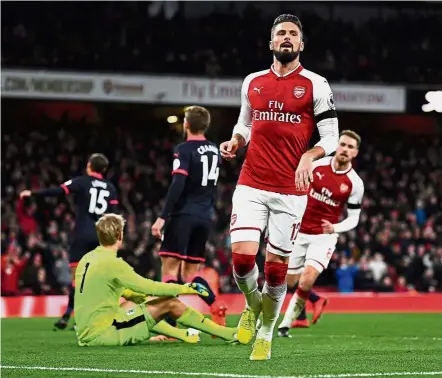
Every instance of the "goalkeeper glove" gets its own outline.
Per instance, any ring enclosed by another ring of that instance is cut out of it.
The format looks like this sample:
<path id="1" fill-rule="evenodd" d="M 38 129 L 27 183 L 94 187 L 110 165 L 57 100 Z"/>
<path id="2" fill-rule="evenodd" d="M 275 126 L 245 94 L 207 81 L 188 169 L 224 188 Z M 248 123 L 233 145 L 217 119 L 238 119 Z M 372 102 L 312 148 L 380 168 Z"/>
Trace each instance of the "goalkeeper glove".
<path id="1" fill-rule="evenodd" d="M 185 292 L 182 294 L 197 294 L 200 296 L 204 297 L 208 297 L 209 296 L 209 292 L 207 288 L 203 285 L 199 283 L 187 283 L 183 285 L 183 286 L 187 288 Z"/>

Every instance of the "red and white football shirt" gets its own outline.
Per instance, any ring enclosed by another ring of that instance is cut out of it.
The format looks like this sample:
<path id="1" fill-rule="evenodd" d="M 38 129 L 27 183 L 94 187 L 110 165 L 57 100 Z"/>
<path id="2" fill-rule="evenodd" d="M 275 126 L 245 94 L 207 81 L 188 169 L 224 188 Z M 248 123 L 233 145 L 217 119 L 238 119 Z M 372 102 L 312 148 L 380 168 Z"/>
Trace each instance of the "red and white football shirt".
<path id="1" fill-rule="evenodd" d="M 284 194 L 306 194 L 297 190 L 295 184 L 295 172 L 301 157 L 307 150 L 314 128 L 318 127 L 321 139 L 316 145 L 322 147 L 327 155 L 335 151 L 338 141 L 338 122 L 331 89 L 326 79 L 298 65 L 297 68 L 283 76 L 279 76 L 272 68 L 249 75 L 243 82 L 240 117 L 232 133 L 240 133 L 250 143 L 238 183 L 262 190 Z"/>
<path id="2" fill-rule="evenodd" d="M 335 171 L 333 164 L 333 157 L 325 157 L 315 162 L 313 172 L 314 180 L 309 187 L 307 207 L 301 224 L 300 233 L 309 234 L 322 234 L 323 230 L 321 225 L 323 219 L 335 224 L 337 223 L 345 205 L 348 204 L 348 209 L 355 209 L 360 208 L 364 192 L 364 186 L 363 182 L 359 176 L 351 166 L 345 171 Z"/>

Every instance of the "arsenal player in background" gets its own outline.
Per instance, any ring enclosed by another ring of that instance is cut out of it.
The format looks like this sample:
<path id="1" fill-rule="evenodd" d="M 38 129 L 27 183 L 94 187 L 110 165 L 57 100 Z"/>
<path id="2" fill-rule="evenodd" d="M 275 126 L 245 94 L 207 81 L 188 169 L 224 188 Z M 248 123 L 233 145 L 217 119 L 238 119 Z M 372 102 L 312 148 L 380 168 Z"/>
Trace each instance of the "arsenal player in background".
<path id="1" fill-rule="evenodd" d="M 245 344 L 254 337 L 257 317 L 263 312 L 263 323 L 257 335 L 250 360 L 270 360 L 272 335 L 287 291 L 286 277 L 289 257 L 307 204 L 307 190 L 313 179 L 313 162 L 335 151 L 338 141 L 338 122 L 331 89 L 326 79 L 304 68 L 299 61 L 300 52 L 304 49 L 302 24 L 294 15 L 285 14 L 276 18 L 272 26 L 269 47 L 274 57 L 272 66 L 268 69 L 250 74 L 243 82 L 241 96 L 241 108 L 238 122 L 234 128 L 231 140 L 220 144 L 221 155 L 226 159 L 233 159 L 238 149 L 249 143 L 247 154 L 232 201 L 233 205 L 230 231 L 231 235 L 234 276 L 240 290 L 244 293 L 247 304 L 238 326 L 238 339 Z M 269 238 L 266 244 L 265 281 L 262 293 L 257 288 L 258 269 L 255 262 L 261 235 L 266 228 Z M 308 150 L 309 142 L 316 126 L 321 139 L 312 149 Z"/>
<path id="2" fill-rule="evenodd" d="M 350 130 L 345 130 L 341 133 L 335 157 L 326 157 L 315 162 L 313 171 L 314 181 L 311 185 L 308 192 L 308 202 L 299 233 L 289 260 L 288 277 L 288 284 L 291 288 L 298 282 L 298 287 L 289 304 L 283 320 L 278 328 L 278 335 L 284 337 L 290 337 L 288 332 L 292 322 L 303 311 L 310 292 L 319 275 L 328 265 L 336 246 L 339 233 L 348 231 L 356 227 L 359 221 L 362 200 L 364 192 L 364 183 L 352 167 L 352 160 L 357 156 L 361 141 L 360 135 Z M 317 322 L 326 303 L 325 298 L 320 298 L 314 305 L 313 323 Z M 347 207 L 347 217 L 342 222 L 338 222 L 345 206 Z"/>

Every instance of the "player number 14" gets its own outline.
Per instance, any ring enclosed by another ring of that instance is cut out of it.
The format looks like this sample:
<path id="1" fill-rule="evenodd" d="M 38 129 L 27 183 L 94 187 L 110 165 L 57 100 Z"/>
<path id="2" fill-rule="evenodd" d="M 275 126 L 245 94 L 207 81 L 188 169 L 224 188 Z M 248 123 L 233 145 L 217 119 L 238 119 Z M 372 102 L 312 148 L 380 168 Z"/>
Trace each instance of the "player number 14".
<path id="1" fill-rule="evenodd" d="M 214 181 L 214 185 L 218 184 L 217 183 L 218 178 L 219 174 L 218 159 L 219 159 L 217 155 L 213 155 L 212 158 L 212 162 L 211 167 L 209 172 L 209 156 L 205 155 L 201 155 L 201 160 L 203 167 L 202 181 L 201 184 L 203 186 L 207 186 L 208 182 L 208 180 L 210 180 Z"/>

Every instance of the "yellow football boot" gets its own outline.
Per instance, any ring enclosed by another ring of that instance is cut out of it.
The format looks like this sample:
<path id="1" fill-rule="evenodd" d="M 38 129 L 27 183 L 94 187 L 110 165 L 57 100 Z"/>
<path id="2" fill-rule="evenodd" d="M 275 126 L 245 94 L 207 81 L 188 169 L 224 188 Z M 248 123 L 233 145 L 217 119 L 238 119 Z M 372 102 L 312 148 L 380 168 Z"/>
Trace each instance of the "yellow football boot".
<path id="1" fill-rule="evenodd" d="M 252 352 L 250 356 L 250 360 L 255 361 L 265 360 L 269 360 L 271 357 L 271 341 L 268 341 L 263 339 L 259 339 L 257 338 L 254 343 Z"/>

